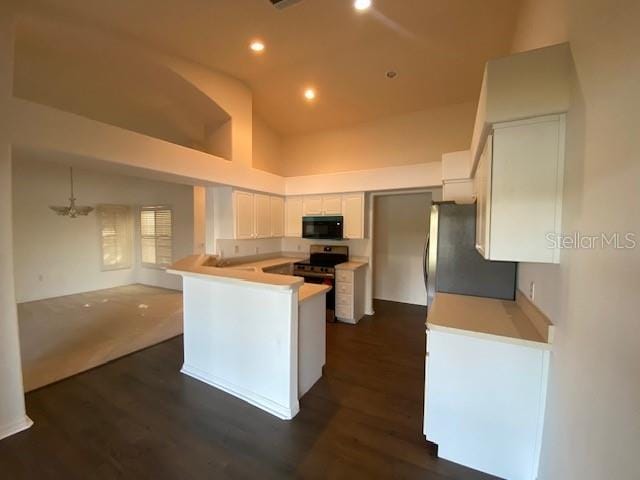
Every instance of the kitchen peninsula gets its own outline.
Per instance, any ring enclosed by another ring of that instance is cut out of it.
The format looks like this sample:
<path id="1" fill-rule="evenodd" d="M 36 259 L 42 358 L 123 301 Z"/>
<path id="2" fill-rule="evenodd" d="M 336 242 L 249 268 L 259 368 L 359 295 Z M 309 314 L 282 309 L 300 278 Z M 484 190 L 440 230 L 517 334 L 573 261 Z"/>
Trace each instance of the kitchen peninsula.
<path id="1" fill-rule="evenodd" d="M 299 398 L 310 389 L 321 376 L 326 354 L 325 296 L 330 289 L 328 285 L 305 284 L 302 278 L 268 271 L 281 271 L 299 259 L 290 257 L 282 257 L 220 267 L 216 256 L 194 255 L 185 258 L 173 264 L 167 272 L 183 276 L 184 306 L 184 362 L 182 372 L 244 400 L 282 419 L 292 419 L 299 411 Z"/>

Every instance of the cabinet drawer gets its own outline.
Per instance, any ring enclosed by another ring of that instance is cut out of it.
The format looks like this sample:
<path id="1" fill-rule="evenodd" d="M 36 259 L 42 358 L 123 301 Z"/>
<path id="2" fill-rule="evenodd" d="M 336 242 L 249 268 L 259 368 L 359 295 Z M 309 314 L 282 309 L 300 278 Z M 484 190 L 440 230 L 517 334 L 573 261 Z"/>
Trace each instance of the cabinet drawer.
<path id="1" fill-rule="evenodd" d="M 336 283 L 336 294 L 340 295 L 341 294 L 353 295 L 353 284 L 351 283 L 339 282 L 340 283 Z"/>
<path id="2" fill-rule="evenodd" d="M 355 272 L 344 270 L 337 270 L 336 273 L 336 280 L 339 284 L 341 282 L 348 283 L 353 283 L 353 273 Z"/>
<path id="3" fill-rule="evenodd" d="M 351 307 L 353 304 L 353 296 L 349 294 L 344 294 L 338 293 L 336 296 L 336 305 L 340 305 L 347 306 Z"/>
<path id="4" fill-rule="evenodd" d="M 349 307 L 341 305 L 337 305 L 336 308 L 335 313 L 337 318 L 342 319 L 349 320 L 353 319 L 353 310 Z"/>

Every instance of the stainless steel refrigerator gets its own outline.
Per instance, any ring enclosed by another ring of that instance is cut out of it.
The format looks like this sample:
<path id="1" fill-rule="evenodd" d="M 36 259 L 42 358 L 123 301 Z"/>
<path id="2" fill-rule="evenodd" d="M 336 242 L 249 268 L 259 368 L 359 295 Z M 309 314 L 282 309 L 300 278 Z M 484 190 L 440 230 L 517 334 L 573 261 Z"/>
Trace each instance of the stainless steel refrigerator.
<path id="1" fill-rule="evenodd" d="M 517 263 L 489 261 L 484 259 L 475 249 L 476 205 L 460 205 L 450 202 L 439 202 L 432 205 L 431 209 L 429 233 L 426 240 L 423 262 L 424 277 L 427 290 L 427 306 L 431 307 L 436 292 L 441 292 L 513 300 L 515 299 Z"/>

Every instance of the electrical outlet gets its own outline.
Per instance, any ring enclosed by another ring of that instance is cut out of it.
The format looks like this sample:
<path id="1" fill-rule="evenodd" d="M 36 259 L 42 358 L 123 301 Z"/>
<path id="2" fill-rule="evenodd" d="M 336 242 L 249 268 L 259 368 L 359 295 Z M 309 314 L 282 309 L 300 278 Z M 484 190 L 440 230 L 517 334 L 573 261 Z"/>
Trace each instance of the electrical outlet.
<path id="1" fill-rule="evenodd" d="M 39 282 L 43 282 L 44 277 L 43 276 L 42 274 L 39 274 L 38 277 Z"/>
<path id="2" fill-rule="evenodd" d="M 234 254 L 238 254 L 239 252 L 239 245 L 234 245 Z"/>
<path id="3" fill-rule="evenodd" d="M 529 293 L 529 297 L 531 301 L 534 301 L 535 299 L 535 282 L 531 281 L 530 284 Z"/>
<path id="4" fill-rule="evenodd" d="M 301 251 L 301 245 L 299 244 L 297 244 L 297 251 Z"/>
<path id="5" fill-rule="evenodd" d="M 258 249 L 260 248 L 256 246 L 255 249 L 255 253 L 256 255 L 259 254 L 260 249 Z"/>

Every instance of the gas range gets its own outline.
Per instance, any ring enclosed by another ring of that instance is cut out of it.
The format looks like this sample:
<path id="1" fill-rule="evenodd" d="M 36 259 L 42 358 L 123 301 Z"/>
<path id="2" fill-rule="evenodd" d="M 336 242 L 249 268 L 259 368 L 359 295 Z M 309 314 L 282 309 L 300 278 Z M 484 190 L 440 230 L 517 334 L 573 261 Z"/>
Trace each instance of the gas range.
<path id="1" fill-rule="evenodd" d="M 324 278 L 333 279 L 335 276 L 335 266 L 341 263 L 347 262 L 349 257 L 349 250 L 348 246 L 338 246 L 312 245 L 310 248 L 310 258 L 304 261 L 298 262 L 294 264 L 294 275 L 311 278 Z"/>

